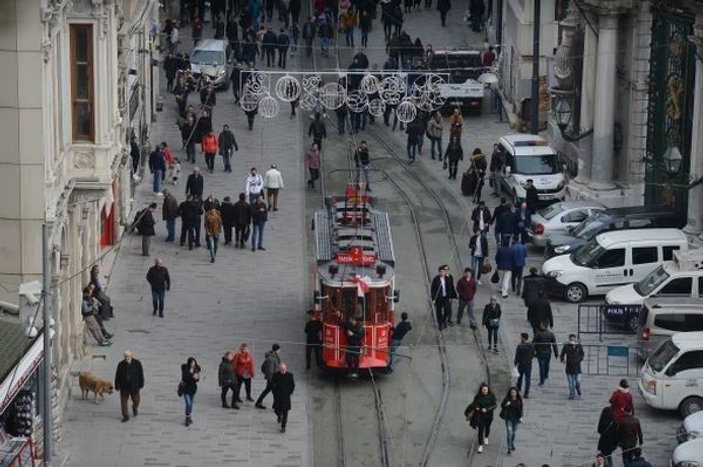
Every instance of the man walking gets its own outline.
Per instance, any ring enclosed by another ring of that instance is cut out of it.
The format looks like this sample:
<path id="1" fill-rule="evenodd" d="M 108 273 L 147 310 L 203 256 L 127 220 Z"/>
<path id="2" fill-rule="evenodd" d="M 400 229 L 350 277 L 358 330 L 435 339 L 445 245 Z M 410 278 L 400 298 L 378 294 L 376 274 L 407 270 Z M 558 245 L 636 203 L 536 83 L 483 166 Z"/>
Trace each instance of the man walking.
<path id="1" fill-rule="evenodd" d="M 533 179 L 527 179 L 526 181 L 525 190 L 526 194 L 525 201 L 527 205 L 527 210 L 532 214 L 536 213 L 539 201 L 538 191 L 534 185 Z"/>
<path id="2" fill-rule="evenodd" d="M 521 296 L 523 271 L 526 264 L 527 251 L 523 242 L 522 239 L 515 239 L 511 246 L 512 271 L 511 278 L 511 290 L 516 293 L 517 296 Z"/>
<path id="3" fill-rule="evenodd" d="M 222 231 L 222 220 L 219 212 L 214 206 L 205 214 L 204 226 L 206 237 L 206 243 L 210 252 L 211 259 L 211 263 L 215 262 L 218 246 L 219 236 Z"/>
<path id="4" fill-rule="evenodd" d="M 617 430 L 618 443 L 622 450 L 622 458 L 624 466 L 629 466 L 634 457 L 634 448 L 643 444 L 643 436 L 639 419 L 633 415 L 632 407 L 624 407 L 625 417 L 621 419 L 618 425 Z"/>
<path id="5" fill-rule="evenodd" d="M 313 190 L 315 190 L 315 181 L 319 179 L 320 167 L 320 152 L 316 144 L 313 144 L 307 152 L 307 156 L 306 159 L 310 178 L 307 183 L 309 187 Z"/>
<path id="6" fill-rule="evenodd" d="M 532 361 L 535 356 L 535 348 L 533 344 L 528 341 L 529 337 L 528 333 L 521 333 L 521 342 L 517 346 L 514 360 L 514 364 L 517 368 L 519 375 L 516 384 L 517 390 L 522 392 L 522 397 L 526 399 L 529 398 L 529 393 L 531 382 L 531 377 Z M 524 392 L 522 388 L 523 379 L 524 381 Z"/>
<path id="7" fill-rule="evenodd" d="M 388 369 L 389 373 L 393 373 L 393 366 L 395 361 L 395 357 L 397 349 L 401 344 L 402 340 L 409 331 L 412 330 L 412 325 L 408 318 L 408 312 L 401 312 L 401 321 L 393 327 L 392 332 Z"/>
<path id="8" fill-rule="evenodd" d="M 457 297 L 452 276 L 448 274 L 448 265 L 443 265 L 438 268 L 438 275 L 434 277 L 431 286 L 431 295 L 435 308 L 436 317 L 439 330 L 443 329 L 448 325 L 453 327 L 454 324 L 451 319 L 452 315 L 451 300 Z"/>
<path id="9" fill-rule="evenodd" d="M 322 139 L 327 137 L 326 127 L 324 123 L 320 118 L 320 112 L 315 113 L 314 119 L 311 123 L 309 127 L 308 136 L 313 136 L 313 143 L 317 145 L 318 148 L 321 152 L 322 148 Z"/>
<path id="10" fill-rule="evenodd" d="M 251 205 L 251 211 L 252 229 L 251 233 L 252 243 L 252 252 L 256 251 L 256 249 L 261 250 L 266 250 L 263 246 L 263 235 L 265 223 L 267 222 L 267 208 L 264 199 L 263 194 L 259 193 L 257 200 Z"/>
<path id="11" fill-rule="evenodd" d="M 173 242 L 175 239 L 175 226 L 176 218 L 178 215 L 178 203 L 175 197 L 168 189 L 164 189 L 163 192 L 164 196 L 162 210 L 162 219 L 166 222 L 167 234 L 166 242 Z"/>
<path id="12" fill-rule="evenodd" d="M 273 163 L 264 175 L 264 186 L 266 189 L 268 208 L 268 210 L 278 211 L 277 205 L 279 192 L 283 189 L 282 173 L 277 169 L 277 165 Z"/>
<path id="13" fill-rule="evenodd" d="M 513 267 L 513 262 L 510 248 L 507 241 L 503 241 L 497 250 L 495 258 L 497 270 L 501 273 L 500 289 L 502 298 L 507 298 L 510 285 Z"/>
<path id="14" fill-rule="evenodd" d="M 245 193 L 248 195 L 250 204 L 254 204 L 264 187 L 264 182 L 262 177 L 257 173 L 257 169 L 254 167 L 250 169 L 250 173 L 246 180 Z"/>
<path id="15" fill-rule="evenodd" d="M 361 172 L 363 172 L 365 183 L 366 191 L 371 191 L 370 185 L 369 174 L 369 166 L 370 160 L 367 142 L 365 141 L 361 141 L 360 146 L 356 150 L 354 156 L 354 160 L 356 168 L 356 183 L 359 184 L 360 180 Z"/>
<path id="16" fill-rule="evenodd" d="M 235 213 L 234 206 L 231 202 L 231 198 L 229 196 L 225 196 L 221 205 L 220 206 L 220 210 L 224 234 L 225 245 L 231 244 L 232 238 L 232 229 L 234 225 Z"/>
<path id="17" fill-rule="evenodd" d="M 163 155 L 161 146 L 157 145 L 154 150 L 150 155 L 148 163 L 150 171 L 153 175 L 153 194 L 157 196 L 161 196 L 161 185 L 166 169 L 165 161 Z"/>
<path id="18" fill-rule="evenodd" d="M 202 198 L 204 186 L 204 180 L 200 171 L 199 167 L 193 167 L 193 173 L 188 177 L 186 185 L 186 195 L 192 195 L 195 197 Z"/>
<path id="19" fill-rule="evenodd" d="M 264 399 L 272 389 L 272 379 L 278 368 L 281 362 L 280 358 L 281 348 L 279 344 L 274 343 L 271 350 L 266 353 L 261 369 L 267 383 L 265 388 L 255 402 L 255 407 L 262 409 L 267 409 L 262 403 Z"/>
<path id="20" fill-rule="evenodd" d="M 235 238 L 235 248 L 239 248 L 243 249 L 248 238 L 248 232 L 251 221 L 251 207 L 246 201 L 246 197 L 245 193 L 240 193 L 238 202 L 234 206 L 234 216 Z"/>
<path id="21" fill-rule="evenodd" d="M 294 377 L 292 373 L 288 372 L 287 364 L 281 363 L 278 368 L 278 371 L 273 375 L 271 383 L 274 400 L 273 407 L 278 421 L 281 425 L 280 432 L 285 434 L 288 418 L 288 413 L 291 409 L 291 395 L 293 394 L 295 387 Z"/>
<path id="22" fill-rule="evenodd" d="M 575 399 L 576 395 L 582 396 L 580 384 L 581 380 L 581 363 L 584 357 L 584 351 L 580 343 L 578 343 L 576 334 L 571 333 L 568 342 L 564 344 L 560 356 L 560 361 L 565 364 L 565 370 L 569 387 L 569 400 Z"/>
<path id="23" fill-rule="evenodd" d="M 345 351 L 345 360 L 349 371 L 348 376 L 351 378 L 357 378 L 360 359 L 365 331 L 363 326 L 354 315 L 350 315 L 345 327 L 347 340 Z"/>
<path id="24" fill-rule="evenodd" d="M 155 236 L 155 221 L 153 215 L 157 207 L 157 203 L 151 203 L 141 216 L 137 229 L 142 238 L 142 256 L 149 256 L 149 252 L 151 240 L 151 237 Z"/>
<path id="25" fill-rule="evenodd" d="M 527 318 L 533 329 L 533 335 L 537 334 L 542 324 L 545 324 L 545 329 L 554 327 L 553 314 L 551 309 L 551 305 L 547 299 L 545 291 L 541 288 L 537 293 L 537 298 L 531 301 L 529 305 L 528 304 Z"/>
<path id="26" fill-rule="evenodd" d="M 231 157 L 233 151 L 238 151 L 238 145 L 234 135 L 227 124 L 223 125 L 223 129 L 218 138 L 218 143 L 219 151 L 223 158 L 224 171 L 231 173 Z"/>
<path id="27" fill-rule="evenodd" d="M 286 68 L 286 61 L 288 50 L 290 43 L 290 37 L 286 32 L 284 28 L 281 28 L 279 33 L 277 37 L 278 61 L 278 67 L 284 69 Z"/>
<path id="28" fill-rule="evenodd" d="M 539 386 L 543 386 L 549 375 L 550 362 L 552 353 L 552 351 L 556 359 L 559 355 L 555 336 L 552 332 L 547 330 L 545 325 L 543 322 L 540 326 L 540 331 L 534 336 L 533 341 L 535 348 L 536 356 L 538 361 L 540 373 L 540 379 Z"/>
<path id="29" fill-rule="evenodd" d="M 153 315 L 156 316 L 158 310 L 159 317 L 164 318 L 163 314 L 165 295 L 166 291 L 170 290 L 170 278 L 168 270 L 163 264 L 162 260 L 156 257 L 155 264 L 148 271 L 146 278 L 151 287 L 153 308 Z"/>
<path id="30" fill-rule="evenodd" d="M 305 352 L 306 364 L 305 372 L 309 372 L 311 364 L 311 356 L 314 352 L 317 367 L 322 369 L 322 360 L 321 356 L 322 346 L 322 342 L 321 335 L 323 327 L 321 322 L 316 315 L 314 310 L 308 310 L 307 315 L 308 319 L 304 329 L 306 336 L 306 348 Z"/>
<path id="31" fill-rule="evenodd" d="M 456 288 L 459 299 L 459 305 L 457 313 L 457 324 L 461 324 L 465 308 L 468 316 L 471 329 L 473 330 L 477 329 L 477 326 L 474 311 L 474 299 L 478 285 L 473 276 L 473 269 L 466 267 L 463 276 L 457 281 Z"/>
<path id="32" fill-rule="evenodd" d="M 213 174 L 214 168 L 214 162 L 215 156 L 218 151 L 218 138 L 214 132 L 215 131 L 210 131 L 202 138 L 201 143 L 202 151 L 204 155 L 207 167 L 209 172 Z"/>
<path id="33" fill-rule="evenodd" d="M 122 416 L 122 422 L 127 422 L 129 419 L 128 404 L 130 397 L 132 401 L 132 412 L 134 417 L 138 416 L 138 410 L 140 402 L 140 391 L 144 386 L 144 376 L 142 366 L 140 361 L 133 358 L 131 351 L 126 350 L 123 355 L 124 359 L 117 366 L 114 385 L 115 389 L 120 392 L 120 396 Z"/>
<path id="34" fill-rule="evenodd" d="M 218 381 L 221 388 L 221 402 L 223 408 L 228 408 L 239 409 L 236 398 L 236 384 L 234 370 L 232 363 L 233 356 L 231 352 L 226 352 L 219 366 L 218 373 Z M 232 392 L 232 397 L 231 406 L 227 404 L 227 394 L 230 389 Z"/>

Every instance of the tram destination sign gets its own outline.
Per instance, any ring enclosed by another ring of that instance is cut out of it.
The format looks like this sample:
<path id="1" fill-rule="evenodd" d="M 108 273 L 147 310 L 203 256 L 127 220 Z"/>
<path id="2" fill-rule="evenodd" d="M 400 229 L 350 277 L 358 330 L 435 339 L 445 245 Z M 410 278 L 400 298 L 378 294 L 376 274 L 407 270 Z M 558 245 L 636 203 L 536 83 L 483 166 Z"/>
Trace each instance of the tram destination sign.
<path id="1" fill-rule="evenodd" d="M 376 253 L 365 253 L 359 248 L 352 248 L 347 252 L 337 254 L 337 262 L 340 264 L 350 264 L 362 266 L 371 265 L 375 264 L 376 260 Z"/>

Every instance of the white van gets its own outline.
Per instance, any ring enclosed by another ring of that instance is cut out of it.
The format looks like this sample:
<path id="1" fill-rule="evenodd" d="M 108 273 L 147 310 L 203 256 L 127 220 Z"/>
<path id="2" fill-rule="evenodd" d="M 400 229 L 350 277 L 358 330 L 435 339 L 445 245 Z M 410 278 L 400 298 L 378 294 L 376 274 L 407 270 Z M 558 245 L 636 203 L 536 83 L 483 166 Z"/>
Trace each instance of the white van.
<path id="1" fill-rule="evenodd" d="M 703 298 L 703 249 L 694 249 L 693 250 L 673 251 L 673 261 L 667 261 L 638 282 L 613 289 L 606 295 L 605 302 L 610 305 L 641 305 L 647 297 L 680 297 Z"/>
<path id="2" fill-rule="evenodd" d="M 513 134 L 501 137 L 498 142 L 498 149 L 501 154 L 502 168 L 497 181 L 516 203 L 525 199 L 525 184 L 528 179 L 532 179 L 541 201 L 565 200 L 567 179 L 559 165 L 556 151 L 540 136 L 528 134 Z"/>
<path id="3" fill-rule="evenodd" d="M 683 418 L 693 413 L 703 409 L 703 332 L 687 332 L 676 334 L 662 343 L 646 361 L 641 371 L 641 375 L 638 385 L 639 392 L 645 401 L 650 407 L 667 410 L 678 410 Z"/>
<path id="4" fill-rule="evenodd" d="M 638 339 L 638 355 L 641 359 L 645 359 L 666 339 L 679 332 L 690 332 L 703 331 L 703 300 L 693 298 L 671 297 L 658 297 L 645 300 L 644 304 L 639 313 L 639 322 L 637 331 Z"/>
<path id="5" fill-rule="evenodd" d="M 602 295 L 619 286 L 639 281 L 660 265 L 663 261 L 665 251 L 671 248 L 688 249 L 687 237 L 679 229 L 637 229 L 606 232 L 598 235 L 569 255 L 556 256 L 546 261 L 542 266 L 542 274 L 549 280 L 545 281 L 545 289 L 551 294 L 564 297 L 568 302 L 577 303 L 591 295 Z"/>

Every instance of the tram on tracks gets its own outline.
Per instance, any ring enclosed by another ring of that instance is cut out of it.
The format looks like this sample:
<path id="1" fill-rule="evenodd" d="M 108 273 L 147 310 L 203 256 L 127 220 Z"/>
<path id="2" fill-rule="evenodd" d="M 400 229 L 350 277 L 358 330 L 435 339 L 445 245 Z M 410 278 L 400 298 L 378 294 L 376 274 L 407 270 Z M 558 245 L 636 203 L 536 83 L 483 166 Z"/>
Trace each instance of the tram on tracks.
<path id="1" fill-rule="evenodd" d="M 322 360 L 327 370 L 346 371 L 345 353 L 346 347 L 346 326 L 351 316 L 364 326 L 365 334 L 359 362 L 359 369 L 377 369 L 386 368 L 389 362 L 389 349 L 394 321 L 395 303 L 399 302 L 399 292 L 395 287 L 395 260 L 388 213 L 373 209 L 372 200 L 363 186 L 350 184 L 343 196 L 333 196 L 325 200 L 326 209 L 315 212 L 314 221 L 317 265 L 314 297 L 315 309 L 323 324 L 322 338 L 323 342 Z"/>

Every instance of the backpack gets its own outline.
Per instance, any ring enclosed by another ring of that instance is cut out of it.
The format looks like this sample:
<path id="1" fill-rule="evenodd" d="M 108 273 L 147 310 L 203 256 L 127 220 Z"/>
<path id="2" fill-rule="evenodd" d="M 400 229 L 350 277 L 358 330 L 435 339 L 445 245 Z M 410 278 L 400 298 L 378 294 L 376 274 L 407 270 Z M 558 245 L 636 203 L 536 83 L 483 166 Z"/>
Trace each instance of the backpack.
<path id="1" fill-rule="evenodd" d="M 265 357 L 265 359 L 261 367 L 261 371 L 265 376 L 267 380 L 275 371 L 275 358 L 271 352 L 268 352 Z"/>

